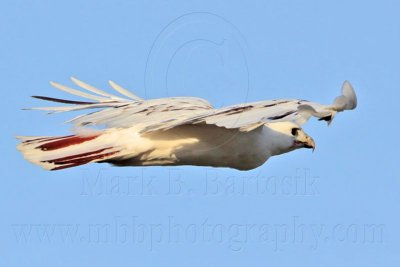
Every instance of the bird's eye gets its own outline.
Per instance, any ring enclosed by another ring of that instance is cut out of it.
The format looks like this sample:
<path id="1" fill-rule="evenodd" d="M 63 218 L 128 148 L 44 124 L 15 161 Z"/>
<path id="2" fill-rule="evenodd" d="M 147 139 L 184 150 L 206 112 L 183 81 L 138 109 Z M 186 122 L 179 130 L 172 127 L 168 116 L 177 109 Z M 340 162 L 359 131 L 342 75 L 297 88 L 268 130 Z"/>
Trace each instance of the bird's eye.
<path id="1" fill-rule="evenodd" d="M 298 128 L 292 128 L 291 133 L 293 136 L 296 136 L 298 132 L 300 129 Z"/>

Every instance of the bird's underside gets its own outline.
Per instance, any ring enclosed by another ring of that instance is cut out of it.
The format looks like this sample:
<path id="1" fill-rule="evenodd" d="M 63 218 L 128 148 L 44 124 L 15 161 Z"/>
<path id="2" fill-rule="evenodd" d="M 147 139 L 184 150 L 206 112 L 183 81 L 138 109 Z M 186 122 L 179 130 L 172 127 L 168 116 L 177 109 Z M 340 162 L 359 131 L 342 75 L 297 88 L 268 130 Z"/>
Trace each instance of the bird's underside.
<path id="1" fill-rule="evenodd" d="M 61 90 L 91 100 L 89 101 L 79 101 L 39 96 L 33 96 L 40 99 L 69 105 L 63 106 L 34 108 L 54 113 L 90 109 L 101 109 L 98 111 L 81 115 L 69 121 L 75 125 L 75 131 L 72 135 L 56 137 L 18 137 L 22 141 L 17 147 L 27 160 L 49 170 L 58 170 L 77 166 L 93 162 L 106 162 L 118 166 L 188 165 L 222 167 L 227 167 L 243 170 L 253 169 L 263 164 L 269 157 L 291 151 L 298 148 L 315 148 L 314 141 L 300 127 L 312 116 L 330 123 L 337 112 L 354 109 L 357 103 L 355 92 L 347 81 L 343 84 L 341 96 L 337 97 L 332 105 L 323 105 L 305 100 L 287 99 L 264 101 L 241 104 L 215 110 L 205 99 L 184 97 L 144 100 L 110 81 L 111 86 L 124 97 L 115 96 L 73 78 L 73 82 L 88 92 L 73 89 L 56 83 L 51 84 Z M 105 126 L 105 130 L 96 130 L 93 126 Z"/>
<path id="2" fill-rule="evenodd" d="M 183 125 L 175 128 L 164 131 L 157 131 L 143 135 L 142 140 L 149 143 L 149 148 L 132 156 L 127 156 L 120 158 L 116 157 L 101 161 L 111 163 L 117 166 L 147 166 L 168 165 L 172 166 L 181 165 L 210 166 L 215 167 L 228 167 L 243 170 L 247 170 L 255 168 L 263 164 L 270 156 L 266 147 L 269 142 L 262 143 L 262 127 L 250 132 L 241 132 L 235 129 L 228 129 L 210 125 Z"/>

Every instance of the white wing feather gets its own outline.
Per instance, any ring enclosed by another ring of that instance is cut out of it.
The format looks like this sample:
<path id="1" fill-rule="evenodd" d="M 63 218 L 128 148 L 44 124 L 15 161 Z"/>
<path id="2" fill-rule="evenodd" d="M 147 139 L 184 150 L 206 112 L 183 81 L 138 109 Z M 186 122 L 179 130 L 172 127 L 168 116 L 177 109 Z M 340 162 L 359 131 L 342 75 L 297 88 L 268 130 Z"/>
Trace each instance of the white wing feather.
<path id="1" fill-rule="evenodd" d="M 101 102 L 109 101 L 108 100 L 107 98 L 97 96 L 90 94 L 74 89 L 68 87 L 57 83 L 55 82 L 50 82 L 51 85 L 56 88 L 62 91 L 64 91 L 71 94 L 85 98 Z"/>
<path id="2" fill-rule="evenodd" d="M 124 99 L 120 98 L 108 93 L 94 87 L 77 79 L 73 77 L 71 77 L 71 80 L 77 85 L 82 88 L 95 93 L 99 95 L 101 95 L 113 100 L 124 101 Z"/>
<path id="3" fill-rule="evenodd" d="M 113 89 L 117 91 L 121 94 L 126 96 L 134 100 L 139 100 L 139 101 L 143 100 L 143 99 L 137 96 L 131 92 L 125 89 L 119 85 L 114 82 L 110 80 L 109 79 L 109 84 Z"/>

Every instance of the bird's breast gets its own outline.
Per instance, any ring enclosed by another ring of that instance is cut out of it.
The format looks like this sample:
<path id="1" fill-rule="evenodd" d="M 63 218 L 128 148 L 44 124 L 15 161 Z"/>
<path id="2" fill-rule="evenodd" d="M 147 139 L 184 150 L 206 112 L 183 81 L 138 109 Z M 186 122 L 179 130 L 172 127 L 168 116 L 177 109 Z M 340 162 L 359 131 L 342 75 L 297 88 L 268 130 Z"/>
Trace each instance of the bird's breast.
<path id="1" fill-rule="evenodd" d="M 192 165 L 203 166 L 228 167 L 243 170 L 247 170 L 255 168 L 263 164 L 270 157 L 268 150 L 264 149 L 260 133 L 256 131 L 252 132 L 241 132 L 237 130 L 233 130 L 212 126 L 201 126 L 197 127 L 188 127 L 184 140 L 190 137 L 198 141 L 178 147 L 173 150 L 173 155 L 176 159 L 177 165 Z M 186 133 L 183 129 L 180 134 Z"/>

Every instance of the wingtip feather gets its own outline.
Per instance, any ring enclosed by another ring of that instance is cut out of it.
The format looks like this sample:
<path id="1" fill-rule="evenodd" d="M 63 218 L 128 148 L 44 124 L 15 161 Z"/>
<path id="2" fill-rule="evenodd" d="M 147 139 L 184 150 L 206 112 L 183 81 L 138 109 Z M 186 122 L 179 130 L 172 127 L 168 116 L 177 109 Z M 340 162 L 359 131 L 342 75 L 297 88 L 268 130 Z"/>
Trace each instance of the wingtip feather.
<path id="1" fill-rule="evenodd" d="M 357 106 L 357 97 L 355 91 L 353 87 L 350 83 L 349 81 L 345 80 L 343 83 L 341 91 L 342 94 L 340 96 L 336 97 L 333 104 L 333 108 L 337 111 L 351 110 L 356 108 Z"/>
<path id="2" fill-rule="evenodd" d="M 130 98 L 137 101 L 142 101 L 143 99 L 134 94 L 128 90 L 119 85 L 111 80 L 108 81 L 108 82 L 111 87 L 115 90 L 121 94 Z"/>

